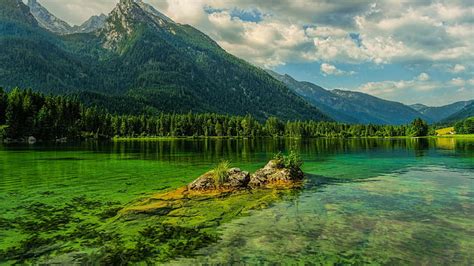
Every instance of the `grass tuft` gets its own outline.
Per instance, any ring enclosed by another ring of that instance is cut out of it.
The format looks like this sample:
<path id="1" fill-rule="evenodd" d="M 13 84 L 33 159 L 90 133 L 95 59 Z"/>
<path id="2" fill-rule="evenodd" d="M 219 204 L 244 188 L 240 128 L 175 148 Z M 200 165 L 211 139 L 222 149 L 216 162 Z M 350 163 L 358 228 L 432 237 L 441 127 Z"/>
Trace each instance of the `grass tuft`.
<path id="1" fill-rule="evenodd" d="M 220 162 L 212 171 L 216 184 L 222 184 L 228 181 L 228 170 L 230 169 L 231 165 L 229 161 L 225 160 L 225 161 Z"/>

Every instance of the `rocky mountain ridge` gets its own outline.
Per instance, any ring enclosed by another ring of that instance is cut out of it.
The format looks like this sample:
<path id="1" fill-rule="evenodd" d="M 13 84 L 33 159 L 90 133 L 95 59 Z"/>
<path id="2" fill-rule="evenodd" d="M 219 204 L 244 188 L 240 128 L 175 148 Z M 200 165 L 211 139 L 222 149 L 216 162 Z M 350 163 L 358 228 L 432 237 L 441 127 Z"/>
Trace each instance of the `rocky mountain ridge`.
<path id="1" fill-rule="evenodd" d="M 57 17 L 51 13 L 36 0 L 28 0 L 27 5 L 29 8 L 31 13 L 38 22 L 39 26 L 57 34 L 64 35 L 78 33 L 87 33 L 95 31 L 103 27 L 107 16 L 103 14 L 93 16 L 86 21 L 80 25 L 71 26 L 66 22 Z"/>

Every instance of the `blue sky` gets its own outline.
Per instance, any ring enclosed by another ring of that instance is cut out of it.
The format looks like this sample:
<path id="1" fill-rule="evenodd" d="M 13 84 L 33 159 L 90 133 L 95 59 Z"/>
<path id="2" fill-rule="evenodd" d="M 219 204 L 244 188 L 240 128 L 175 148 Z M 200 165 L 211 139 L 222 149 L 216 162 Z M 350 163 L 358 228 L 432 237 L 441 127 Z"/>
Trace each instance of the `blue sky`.
<path id="1" fill-rule="evenodd" d="M 144 0 L 177 22 L 193 25 L 213 38 L 226 50 L 258 66 L 289 74 L 299 80 L 310 81 L 328 89 L 344 89 L 364 92 L 389 100 L 400 101 L 407 104 L 420 103 L 436 106 L 474 98 L 474 1 L 469 0 L 431 1 L 427 0 L 407 1 L 389 0 L 385 1 L 273 0 L 258 1 L 240 0 Z M 110 12 L 119 0 L 37 0 L 54 14 L 72 24 L 79 24 L 92 15 Z"/>

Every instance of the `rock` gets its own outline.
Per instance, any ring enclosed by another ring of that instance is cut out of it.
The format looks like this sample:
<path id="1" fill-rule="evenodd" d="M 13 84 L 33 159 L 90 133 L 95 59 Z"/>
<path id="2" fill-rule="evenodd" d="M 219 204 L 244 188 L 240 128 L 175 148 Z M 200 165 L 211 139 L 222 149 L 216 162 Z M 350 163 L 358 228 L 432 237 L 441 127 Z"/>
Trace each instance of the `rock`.
<path id="1" fill-rule="evenodd" d="M 217 188 L 215 178 L 214 180 L 213 172 L 209 171 L 198 178 L 190 184 L 188 185 L 188 189 L 193 190 L 214 190 Z"/>
<path id="2" fill-rule="evenodd" d="M 249 173 L 238 168 L 232 168 L 227 171 L 227 178 L 225 183 L 219 184 L 215 179 L 212 171 L 210 171 L 201 176 L 190 184 L 188 185 L 188 189 L 193 190 L 205 190 L 228 189 L 238 189 L 247 188 L 248 184 L 250 180 L 250 175 Z"/>
<path id="3" fill-rule="evenodd" d="M 62 137 L 64 138 L 60 138 L 56 139 L 56 142 L 59 143 L 67 143 L 67 137 Z"/>
<path id="4" fill-rule="evenodd" d="M 227 182 L 223 183 L 221 186 L 226 188 L 230 188 L 237 189 L 246 188 L 250 180 L 250 176 L 249 172 L 244 171 L 240 171 L 242 170 L 238 168 L 232 168 L 226 173 L 228 173 L 228 177 Z"/>
<path id="5" fill-rule="evenodd" d="M 271 160 L 265 165 L 264 169 L 279 169 L 284 168 L 275 160 Z"/>
<path id="6" fill-rule="evenodd" d="M 249 185 L 252 188 L 262 187 L 263 186 L 274 183 L 290 183 L 300 181 L 304 178 L 303 172 L 299 169 L 295 169 L 281 168 L 276 161 L 272 160 L 263 168 L 258 170 L 252 175 L 250 180 Z"/>
<path id="7" fill-rule="evenodd" d="M 34 136 L 32 136 L 28 137 L 28 140 L 27 140 L 29 144 L 35 144 L 37 140 L 36 139 Z"/>
<path id="8" fill-rule="evenodd" d="M 258 170 L 252 175 L 238 168 L 232 168 L 227 171 L 227 177 L 225 183 L 219 183 L 215 178 L 212 171 L 210 171 L 204 174 L 187 186 L 187 190 L 198 191 L 227 190 L 236 190 L 256 188 L 268 185 L 281 183 L 290 184 L 300 181 L 304 178 L 303 172 L 299 169 L 288 169 L 281 165 L 277 161 L 272 160 L 263 168 Z"/>

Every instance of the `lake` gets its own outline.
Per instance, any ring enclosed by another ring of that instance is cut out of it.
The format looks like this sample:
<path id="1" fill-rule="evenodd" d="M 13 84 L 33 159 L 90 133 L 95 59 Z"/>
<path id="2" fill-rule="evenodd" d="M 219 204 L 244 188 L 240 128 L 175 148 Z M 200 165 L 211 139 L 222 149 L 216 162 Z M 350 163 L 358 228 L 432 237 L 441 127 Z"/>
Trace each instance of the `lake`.
<path id="1" fill-rule="evenodd" d="M 0 262 L 61 263 L 117 263 L 121 254 L 128 254 L 132 261 L 162 262 L 174 265 L 204 263 L 315 263 L 434 264 L 473 265 L 474 259 L 474 139 L 433 138 L 429 139 L 311 139 L 307 140 L 285 139 L 209 139 L 195 140 L 189 139 L 100 143 L 15 145 L 0 146 Z M 299 150 L 304 162 L 303 168 L 307 179 L 302 189 L 275 193 L 267 191 L 226 199 L 203 202 L 186 209 L 186 215 L 165 217 L 171 226 L 145 231 L 148 227 L 163 223 L 161 214 L 120 217 L 120 210 L 154 194 L 173 190 L 189 183 L 224 159 L 245 170 L 254 171 L 261 167 L 279 151 L 287 152 L 291 149 Z M 259 202 L 258 206 L 248 207 L 250 202 L 264 197 L 269 200 Z M 172 234 L 163 235 L 155 230 L 172 230 Z M 208 218 L 220 210 L 220 219 Z M 232 215 L 225 214 L 228 205 Z M 243 207 L 234 213 L 234 206 Z"/>

